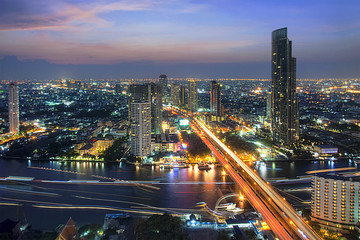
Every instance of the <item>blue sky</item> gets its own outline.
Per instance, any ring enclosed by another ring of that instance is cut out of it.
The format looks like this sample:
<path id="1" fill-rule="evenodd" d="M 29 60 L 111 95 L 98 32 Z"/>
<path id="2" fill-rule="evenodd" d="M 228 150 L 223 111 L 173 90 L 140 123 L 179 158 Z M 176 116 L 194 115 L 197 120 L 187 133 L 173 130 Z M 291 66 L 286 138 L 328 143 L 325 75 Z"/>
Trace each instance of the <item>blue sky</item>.
<path id="1" fill-rule="evenodd" d="M 55 64 L 105 64 L 110 65 L 133 62 L 148 62 L 159 65 L 176 64 L 207 64 L 223 66 L 225 63 L 254 64 L 269 62 L 270 56 L 270 39 L 271 31 L 283 27 L 288 27 L 288 36 L 293 42 L 293 54 L 303 66 L 313 66 L 313 70 L 305 69 L 305 77 L 318 70 L 316 63 L 322 66 L 328 64 L 339 68 L 339 72 L 359 72 L 356 66 L 360 63 L 358 55 L 360 51 L 360 0 L 343 1 L 323 0 L 284 1 L 280 0 L 268 1 L 215 0 L 203 1 L 177 0 L 141 0 L 137 1 L 89 0 L 76 1 L 68 0 L 0 0 L 0 58 L 9 55 L 15 55 L 21 60 L 42 59 Z M 234 77 L 240 77 L 241 69 L 233 73 Z M 261 69 L 265 73 L 269 69 Z"/>

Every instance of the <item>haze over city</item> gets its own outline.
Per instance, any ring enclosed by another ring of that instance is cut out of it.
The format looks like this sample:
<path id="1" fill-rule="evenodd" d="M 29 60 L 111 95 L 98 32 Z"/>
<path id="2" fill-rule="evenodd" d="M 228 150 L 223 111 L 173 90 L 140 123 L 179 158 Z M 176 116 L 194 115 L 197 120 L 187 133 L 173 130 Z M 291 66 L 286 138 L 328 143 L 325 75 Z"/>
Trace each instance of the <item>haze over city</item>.
<path id="1" fill-rule="evenodd" d="M 7 79 L 56 78 L 64 77 L 85 78 L 152 78 L 160 72 L 166 71 L 170 77 L 224 78 L 270 78 L 270 66 L 269 62 L 270 44 L 269 31 L 286 26 L 290 29 L 289 35 L 294 42 L 293 51 L 298 60 L 298 78 L 351 78 L 360 76 L 358 52 L 360 51 L 359 2 L 354 0 L 344 3 L 337 1 L 251 1 L 161 1 L 102 1 L 98 0 L 84 1 L 54 0 L 56 1 L 3 0 L 0 4 L 0 71 L 0 77 Z"/>

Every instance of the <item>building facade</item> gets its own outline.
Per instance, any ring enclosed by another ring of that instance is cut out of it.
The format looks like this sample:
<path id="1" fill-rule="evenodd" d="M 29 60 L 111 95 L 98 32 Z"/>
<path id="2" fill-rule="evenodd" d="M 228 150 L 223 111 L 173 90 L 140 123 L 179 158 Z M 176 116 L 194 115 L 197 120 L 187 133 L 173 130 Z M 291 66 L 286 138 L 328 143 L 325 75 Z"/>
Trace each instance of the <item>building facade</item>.
<path id="1" fill-rule="evenodd" d="M 221 118 L 222 117 L 222 113 L 221 94 L 221 88 L 220 84 L 215 81 L 213 81 L 211 82 L 210 91 L 210 110 L 211 114 L 217 118 Z"/>
<path id="2" fill-rule="evenodd" d="M 271 118 L 271 110 L 272 108 L 271 105 L 272 107 L 271 94 L 272 96 L 271 92 L 268 92 L 266 96 L 266 119 L 270 120 Z"/>
<path id="3" fill-rule="evenodd" d="M 9 130 L 11 134 L 18 134 L 19 132 L 19 102 L 18 91 L 18 87 L 17 83 L 11 83 L 9 84 L 8 93 L 8 101 L 9 121 Z"/>
<path id="4" fill-rule="evenodd" d="M 276 144 L 291 146 L 298 139 L 299 133 L 299 124 L 298 101 L 296 93 L 296 59 L 292 57 L 292 42 L 287 37 L 287 28 L 282 28 L 272 32 L 272 77 L 271 116 L 272 136 Z"/>
<path id="5" fill-rule="evenodd" d="M 172 84 L 171 91 L 171 104 L 174 106 L 179 106 L 180 104 L 180 85 Z"/>
<path id="6" fill-rule="evenodd" d="M 170 98 L 170 90 L 168 84 L 168 79 L 167 75 L 163 74 L 162 73 L 159 77 L 159 83 L 162 89 L 163 97 L 162 95 L 163 101 L 163 102 L 167 104 L 168 102 L 169 104 Z"/>
<path id="7" fill-rule="evenodd" d="M 313 176 L 312 185 L 313 189 L 312 196 L 312 201 L 311 216 L 312 220 L 318 222 L 323 228 L 339 232 L 347 232 L 350 230 L 354 230 L 354 227 L 359 224 L 359 212 L 360 210 L 359 205 L 360 201 L 359 200 L 360 196 L 359 192 L 360 180 L 358 176 L 348 177 L 337 175 L 326 175 L 322 176 Z"/>
<path id="8" fill-rule="evenodd" d="M 144 157 L 148 156 L 151 152 L 151 104 L 147 101 L 132 101 L 131 104 L 131 112 L 130 116 L 131 126 L 131 153 L 139 157 Z"/>
<path id="9" fill-rule="evenodd" d="M 180 105 L 181 107 L 185 107 L 186 106 L 185 95 L 185 88 L 182 84 L 180 87 Z"/>
<path id="10" fill-rule="evenodd" d="M 134 84 L 130 85 L 129 109 L 129 119 L 131 112 L 131 102 L 140 101 L 146 101 L 151 103 L 151 129 L 152 133 L 160 134 L 162 130 L 162 123 L 163 119 L 162 112 L 163 112 L 162 107 L 163 102 L 162 101 L 162 87 L 158 84 L 150 83 L 148 84 Z"/>
<path id="11" fill-rule="evenodd" d="M 198 110 L 198 89 L 197 82 L 194 80 L 189 80 L 188 83 L 188 107 L 190 111 L 195 112 Z"/>

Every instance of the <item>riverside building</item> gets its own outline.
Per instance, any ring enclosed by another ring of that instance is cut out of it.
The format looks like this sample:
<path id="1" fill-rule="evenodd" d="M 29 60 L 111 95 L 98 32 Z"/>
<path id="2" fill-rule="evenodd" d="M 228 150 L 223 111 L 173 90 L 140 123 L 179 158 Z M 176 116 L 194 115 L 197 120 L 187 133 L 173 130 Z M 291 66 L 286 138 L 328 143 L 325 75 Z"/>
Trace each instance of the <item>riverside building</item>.
<path id="1" fill-rule="evenodd" d="M 346 176 L 337 174 L 335 175 L 317 175 L 313 177 L 312 185 L 313 187 L 312 198 L 311 219 L 319 223 L 323 228 L 338 232 L 343 232 L 345 233 L 354 230 L 355 226 L 359 224 L 359 202 L 360 193 L 359 195 L 360 177 L 356 176 Z"/>

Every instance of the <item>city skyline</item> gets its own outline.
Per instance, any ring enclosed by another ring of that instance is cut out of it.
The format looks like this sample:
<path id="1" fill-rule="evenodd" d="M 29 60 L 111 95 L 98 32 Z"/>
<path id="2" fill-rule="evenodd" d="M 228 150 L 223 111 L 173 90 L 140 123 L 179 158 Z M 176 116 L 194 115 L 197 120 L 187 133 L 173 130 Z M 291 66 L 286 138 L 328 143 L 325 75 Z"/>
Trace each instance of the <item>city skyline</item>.
<path id="1" fill-rule="evenodd" d="M 360 67 L 360 29 L 358 11 L 360 3 L 354 0 L 343 4 L 338 1 L 291 1 L 179 0 L 36 0 L 2 0 L 0 4 L 0 178 L 1 203 L 0 238 L 13 239 L 55 238 L 106 239 L 250 239 L 312 240 L 331 239 L 360 239 Z"/>
<path id="2" fill-rule="evenodd" d="M 356 10 L 359 3 L 354 1 L 345 5 L 334 1 L 325 1 L 294 3 L 288 1 L 245 3 L 230 1 L 223 2 L 179 1 L 166 2 L 162 1 L 138 1 L 134 3 L 126 1 L 54 1 L 50 4 L 45 1 L 31 2 L 27 0 L 17 1 L 1 1 L 0 8 L 3 12 L 0 27 L 0 35 L 2 39 L 0 46 L 0 57 L 1 79 L 11 79 L 63 77 L 85 78 L 90 77 L 145 78 L 165 72 L 174 77 L 192 77 L 269 78 L 270 73 L 269 58 L 270 47 L 268 32 L 283 27 L 287 27 L 292 30 L 291 38 L 297 43 L 293 50 L 298 59 L 299 78 L 335 78 L 358 77 L 360 73 L 358 69 L 359 60 L 355 53 L 360 49 L 359 32 Z M 10 60 L 7 56 L 17 56 L 19 60 Z M 11 74 L 15 64 L 19 71 Z M 38 68 L 47 70 L 39 74 Z M 38 69 L 31 71 L 35 65 Z"/>

